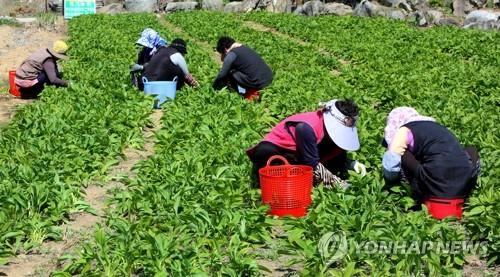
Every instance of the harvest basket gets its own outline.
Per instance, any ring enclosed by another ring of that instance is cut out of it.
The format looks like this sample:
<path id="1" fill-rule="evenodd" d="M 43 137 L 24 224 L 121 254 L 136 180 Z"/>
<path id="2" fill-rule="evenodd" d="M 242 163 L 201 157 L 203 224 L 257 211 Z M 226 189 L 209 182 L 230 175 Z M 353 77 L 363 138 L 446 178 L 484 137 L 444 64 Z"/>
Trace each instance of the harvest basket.
<path id="1" fill-rule="evenodd" d="M 286 159 L 279 155 L 270 157 L 265 167 L 259 169 L 259 174 L 262 197 L 262 203 L 270 206 L 269 214 L 280 216 L 288 216 L 301 217 L 305 216 L 307 212 L 307 208 L 311 203 L 311 194 L 313 182 L 313 171 L 312 167 L 303 165 L 290 165 Z M 275 160 L 283 161 L 283 165 L 270 165 Z"/>
<path id="2" fill-rule="evenodd" d="M 13 95 L 13 96 L 20 97 L 20 94 L 18 86 L 15 84 L 15 80 L 16 72 L 15 70 L 11 70 L 10 72 L 9 70 L 9 93 Z"/>

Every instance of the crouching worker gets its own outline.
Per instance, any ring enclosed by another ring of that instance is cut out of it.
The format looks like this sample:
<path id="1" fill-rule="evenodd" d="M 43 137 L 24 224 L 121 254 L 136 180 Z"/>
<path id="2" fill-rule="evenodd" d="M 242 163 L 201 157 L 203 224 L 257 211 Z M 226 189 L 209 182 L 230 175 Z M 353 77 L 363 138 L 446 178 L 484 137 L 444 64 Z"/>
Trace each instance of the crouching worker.
<path id="1" fill-rule="evenodd" d="M 313 167 L 315 184 L 322 183 L 328 187 L 335 185 L 344 188 L 348 187 L 348 183 L 334 173 L 346 174 L 347 169 L 352 169 L 363 176 L 367 173 L 364 165 L 357 161 L 349 161 L 347 157 L 347 151 L 357 151 L 360 146 L 355 125 L 358 118 L 359 111 L 357 106 L 351 101 L 333 100 L 322 105 L 321 109 L 316 111 L 297 114 L 289 117 L 282 121 L 267 134 L 261 142 L 246 152 L 254 166 L 254 175 L 261 168 L 265 166 L 269 158 L 274 155 L 282 155 L 292 164 L 308 165 Z"/>
<path id="2" fill-rule="evenodd" d="M 259 98 L 260 94 L 259 90 L 270 85 L 273 79 L 273 74 L 270 68 L 256 52 L 248 47 L 237 42 L 233 39 L 229 37 L 221 37 L 218 41 L 216 49 L 221 55 L 221 60 L 223 61 L 223 65 L 213 83 L 213 88 L 217 90 L 227 87 L 237 92 L 245 98 L 250 100 Z"/>
<path id="3" fill-rule="evenodd" d="M 189 72 L 187 64 L 183 56 L 187 54 L 187 49 L 186 42 L 181 39 L 174 39 L 170 45 L 166 46 L 161 46 L 157 51 L 157 52 L 145 66 L 143 76 L 149 81 L 173 81 L 177 76 L 177 89 L 183 88 L 184 82 L 193 87 L 197 87 L 198 83 Z"/>
<path id="4" fill-rule="evenodd" d="M 25 60 L 22 63 L 16 71 L 15 83 L 20 87 L 21 98 L 26 99 L 32 99 L 37 98 L 40 93 L 44 90 L 45 84 L 49 85 L 53 85 L 57 87 L 64 87 L 68 86 L 68 81 L 61 79 L 62 76 L 58 69 L 57 61 L 61 59 L 67 59 L 66 52 L 68 48 L 67 44 L 62 41 L 54 41 L 52 48 L 45 48 L 38 51 L 31 55 Z"/>
<path id="5" fill-rule="evenodd" d="M 141 48 L 137 59 L 137 63 L 132 66 L 130 70 L 132 83 L 136 86 L 141 90 L 144 90 L 141 86 L 139 81 L 142 77 L 142 74 L 144 67 L 151 59 L 160 47 L 166 45 L 167 41 L 163 38 L 154 30 L 150 28 L 147 28 L 142 31 L 141 36 L 136 43 Z"/>
<path id="6" fill-rule="evenodd" d="M 464 200 L 475 186 L 480 167 L 478 153 L 474 147 L 463 148 L 459 143 L 456 137 L 445 127 L 435 122 L 433 118 L 420 115 L 415 109 L 408 107 L 399 107 L 394 109 L 389 113 L 384 133 L 384 144 L 388 148 L 383 157 L 384 178 L 389 182 L 397 182 L 404 178 L 410 183 L 413 196 L 419 207 L 424 202 L 433 217 L 440 219 L 449 216 L 455 216 L 461 219 L 462 211 L 462 205 Z"/>

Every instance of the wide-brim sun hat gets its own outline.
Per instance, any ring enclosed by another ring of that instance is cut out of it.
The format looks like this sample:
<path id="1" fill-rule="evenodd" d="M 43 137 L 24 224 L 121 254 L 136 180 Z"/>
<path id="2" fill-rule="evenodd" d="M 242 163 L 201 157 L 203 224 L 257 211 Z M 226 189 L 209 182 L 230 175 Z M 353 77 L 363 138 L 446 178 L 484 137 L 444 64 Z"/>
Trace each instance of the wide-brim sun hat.
<path id="1" fill-rule="evenodd" d="M 69 58 L 66 54 L 67 51 L 69 47 L 68 46 L 64 41 L 58 40 L 53 43 L 52 47 L 47 49 L 50 54 L 55 57 L 59 59 L 67 60 Z"/>
<path id="2" fill-rule="evenodd" d="M 324 104 L 323 119 L 324 117 L 324 124 L 328 134 L 334 143 L 341 148 L 347 151 L 354 151 L 359 150 L 360 146 L 356 124 L 358 117 L 352 117 L 344 115 L 335 105 L 338 100 L 334 99 Z"/>

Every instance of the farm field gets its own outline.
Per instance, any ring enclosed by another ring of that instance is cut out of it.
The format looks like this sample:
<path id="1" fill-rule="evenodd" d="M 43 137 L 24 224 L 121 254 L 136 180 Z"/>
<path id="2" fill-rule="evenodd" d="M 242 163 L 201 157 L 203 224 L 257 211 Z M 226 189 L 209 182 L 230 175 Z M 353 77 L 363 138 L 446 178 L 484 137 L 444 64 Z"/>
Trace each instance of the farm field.
<path id="1" fill-rule="evenodd" d="M 460 275 L 471 257 L 484 261 L 493 273 L 500 262 L 500 193 L 498 181 L 500 177 L 500 132 L 497 125 L 500 115 L 500 33 L 448 28 L 417 29 L 404 23 L 381 18 L 331 17 L 299 17 L 281 14 L 253 13 L 240 15 L 210 12 L 186 12 L 157 16 L 144 14 L 82 16 L 69 21 L 70 60 L 64 64 L 65 74 L 76 83 L 67 89 L 47 89 L 41 100 L 23 108 L 8 126 L 0 130 L 0 266 L 19 253 L 43 249 L 43 242 L 63 239 L 59 227 L 75 211 L 92 212 L 92 207 L 83 200 L 83 190 L 91 181 L 107 179 L 107 171 L 126 147 L 143 147 L 141 129 L 148 124 L 151 100 L 135 90 L 129 83 L 128 68 L 135 58 L 134 42 L 143 28 L 153 28 L 170 41 L 177 36 L 188 41 L 187 60 L 191 71 L 201 84 L 198 89 L 182 88 L 174 101 L 164 104 L 161 130 L 156 133 L 155 154 L 135 165 L 136 177 L 125 180 L 126 186 L 112 192 L 104 222 L 95 228 L 90 240 L 80 242 L 79 251 L 64 256 L 53 276 L 212 276 L 216 275 L 239 276 L 270 275 L 279 276 L 357 276 Z M 350 176 L 348 190 L 315 188 L 308 216 L 300 219 L 278 219 L 266 216 L 267 208 L 260 205 L 260 191 L 252 187 L 251 164 L 244 151 L 259 141 L 268 130 L 286 116 L 299 112 L 315 110 L 319 102 L 335 98 L 353 98 L 362 109 L 358 127 L 362 147 L 352 156 L 368 166 L 366 177 Z M 424 211 L 408 211 L 413 204 L 407 185 L 385 187 L 381 173 L 382 137 L 386 114 L 396 106 L 411 106 L 449 127 L 463 144 L 478 146 L 482 161 L 482 171 L 478 186 L 469 200 L 462 220 L 435 221 Z M 221 35 L 228 35 L 258 51 L 272 68 L 275 76 L 273 84 L 264 90 L 261 102 L 252 104 L 227 91 L 214 91 L 210 85 L 220 66 L 212 50 Z M 382 251 L 359 251 L 363 242 L 444 243 L 453 241 L 484 242 L 481 253 L 449 252 L 433 248 L 421 253 L 389 253 Z"/>

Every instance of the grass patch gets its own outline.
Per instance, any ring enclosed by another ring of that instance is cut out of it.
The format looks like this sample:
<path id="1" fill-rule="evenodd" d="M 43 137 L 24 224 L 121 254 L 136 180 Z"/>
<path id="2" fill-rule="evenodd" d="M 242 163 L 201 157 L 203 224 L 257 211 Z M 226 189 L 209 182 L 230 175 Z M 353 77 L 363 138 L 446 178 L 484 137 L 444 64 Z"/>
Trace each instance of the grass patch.
<path id="1" fill-rule="evenodd" d="M 20 27 L 21 25 L 20 23 L 13 19 L 7 18 L 0 18 L 0 26 L 2 25 L 6 25 L 16 27 Z"/>

